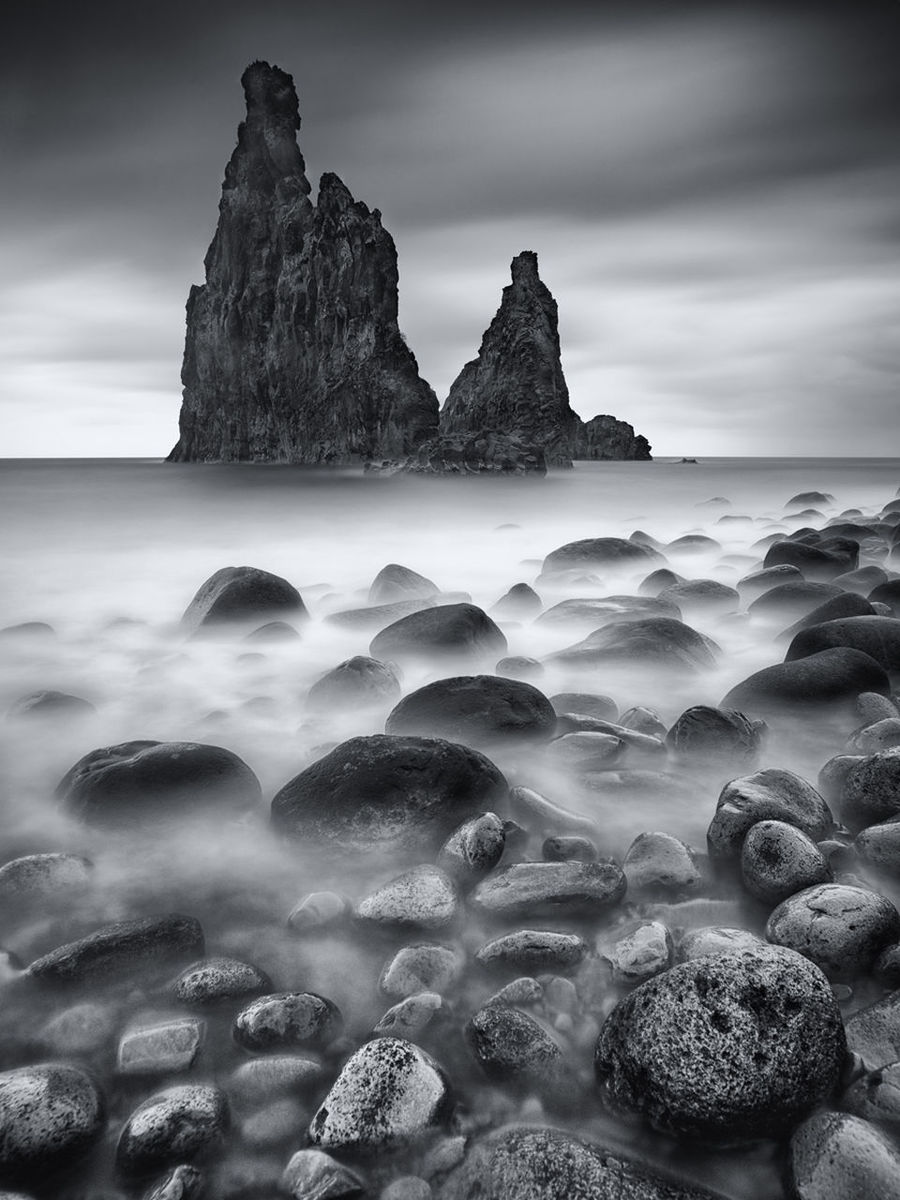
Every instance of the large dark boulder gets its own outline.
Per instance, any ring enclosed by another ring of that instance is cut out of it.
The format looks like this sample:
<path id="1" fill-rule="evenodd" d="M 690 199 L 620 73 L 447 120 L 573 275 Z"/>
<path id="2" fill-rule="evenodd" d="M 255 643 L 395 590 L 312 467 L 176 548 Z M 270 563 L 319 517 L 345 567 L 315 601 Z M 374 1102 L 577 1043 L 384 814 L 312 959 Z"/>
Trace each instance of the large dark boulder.
<path id="1" fill-rule="evenodd" d="M 81 758 L 59 782 L 55 793 L 65 809 L 88 823 L 109 825 L 144 824 L 207 814 L 238 815 L 253 809 L 261 799 L 261 787 L 255 774 L 238 756 L 223 748 L 203 744 L 136 741 L 98 749 Z"/>
<path id="2" fill-rule="evenodd" d="M 181 961 L 189 961 L 203 955 L 204 939 L 201 926 L 196 919 L 176 914 L 162 916 L 124 921 L 105 926 L 73 942 L 60 946 L 32 962 L 28 970 L 30 977 L 52 984 L 81 984 L 109 978 L 127 978 L 137 972 Z"/>
<path id="3" fill-rule="evenodd" d="M 261 621 L 287 617 L 294 621 L 309 617 L 299 592 L 285 579 L 254 567 L 223 567 L 202 584 L 182 616 L 182 626 L 192 634 L 222 625 L 251 623 L 258 625 Z"/>
<path id="4" fill-rule="evenodd" d="M 366 656 L 355 656 L 338 665 L 314 683 L 307 696 L 307 707 L 325 709 L 366 707 L 391 704 L 400 694 L 400 684 L 395 671 L 390 665 Z"/>
<path id="5" fill-rule="evenodd" d="M 683 622 L 669 618 L 647 618 L 606 626 L 594 632 L 581 642 L 550 655 L 547 661 L 587 668 L 603 665 L 645 666 L 692 672 L 707 670 L 715 666 L 719 648 L 712 640 Z"/>
<path id="6" fill-rule="evenodd" d="M 664 563 L 664 557 L 652 548 L 632 541 L 614 537 L 584 539 L 563 545 L 546 556 L 542 568 L 542 576 L 549 576 L 575 568 L 612 567 L 638 568 Z"/>
<path id="7" fill-rule="evenodd" d="M 882 603 L 890 607 L 895 618 L 900 618 L 900 578 L 894 578 L 873 588 L 868 594 L 867 598 L 870 603 Z"/>
<path id="8" fill-rule="evenodd" d="M 482 609 L 472 604 L 461 603 L 433 607 L 406 616 L 388 626 L 375 636 L 370 646 L 371 655 L 382 660 L 417 658 L 472 658 L 501 656 L 507 652 L 507 641 L 500 629 Z"/>
<path id="9" fill-rule="evenodd" d="M 830 583 L 804 580 L 792 580 L 777 585 L 769 589 L 750 603 L 748 610 L 751 616 L 773 619 L 795 619 L 803 616 L 824 603 L 844 594 L 840 588 Z"/>
<path id="10" fill-rule="evenodd" d="M 777 946 L 718 954 L 689 960 L 646 982 L 617 1004 L 601 1029 L 595 1056 L 595 1072 L 611 1103 L 644 1116 L 654 1127 L 675 1135 L 729 1143 L 766 1137 L 779 1138 L 832 1093 L 838 1082 L 846 1047 L 840 1010 L 826 978 L 819 969 L 794 952 Z"/>
<path id="11" fill-rule="evenodd" d="M 764 567 L 786 564 L 795 566 L 800 569 L 806 578 L 816 580 L 828 580 L 858 567 L 859 544 L 851 539 L 824 538 L 814 543 L 799 540 L 796 535 L 792 538 L 775 542 L 766 553 Z"/>
<path id="12" fill-rule="evenodd" d="M 783 769 L 770 768 L 729 781 L 723 788 L 718 798 L 716 811 L 707 832 L 708 847 L 711 858 L 734 861 L 740 857 L 743 841 L 751 827 L 761 821 L 780 821 L 798 828 L 814 840 L 820 840 L 828 836 L 835 826 L 831 811 L 819 792 L 800 776 Z"/>
<path id="13" fill-rule="evenodd" d="M 272 800 L 272 823 L 276 830 L 290 837 L 336 850 L 405 849 L 419 851 L 437 848 L 459 824 L 480 812 L 504 806 L 508 787 L 502 774 L 487 757 L 467 747 L 438 739 L 378 735 L 347 740 L 285 785 Z"/>
<path id="14" fill-rule="evenodd" d="M 873 658 L 859 650 L 846 647 L 838 647 L 813 653 L 807 657 L 773 665 L 756 672 L 732 688 L 722 700 L 721 707 L 738 709 L 748 714 L 768 717 L 803 716 L 832 710 L 853 713 L 856 699 L 863 692 L 876 692 L 883 695 L 890 695 L 890 681 L 886 672 Z"/>
<path id="15" fill-rule="evenodd" d="M 666 744 L 681 760 L 699 765 L 718 765 L 723 763 L 748 764 L 754 761 L 761 749 L 766 729 L 764 722 L 751 720 L 740 712 L 702 705 L 696 705 L 684 711 L 667 732 Z"/>
<path id="16" fill-rule="evenodd" d="M 438 736 L 472 745 L 488 745 L 500 741 L 547 740 L 555 734 L 557 721 L 556 714 L 550 702 L 538 689 L 527 683 L 504 677 L 478 675 L 442 679 L 418 689 L 401 700 L 387 718 L 385 732 L 389 734 Z"/>
<path id="17" fill-rule="evenodd" d="M 846 647 L 865 653 L 888 672 L 900 672 L 900 619 L 881 616 L 860 616 L 828 621 L 801 631 L 792 640 L 787 651 L 785 661 L 789 662 L 806 658 L 819 652 L 837 647 Z"/>
<path id="18" fill-rule="evenodd" d="M 621 1157 L 603 1147 L 584 1142 L 568 1132 L 548 1128 L 514 1127 L 496 1131 L 473 1144 L 462 1163 L 448 1175 L 436 1193 L 438 1200 L 613 1200 L 718 1200 L 712 1192 L 656 1172 L 644 1164 Z"/>
<path id="19" fill-rule="evenodd" d="M 866 599 L 854 592 L 842 592 L 817 606 L 786 629 L 779 635 L 780 639 L 791 639 L 802 630 L 829 621 L 851 617 L 876 615 L 873 607 Z"/>
<path id="20" fill-rule="evenodd" d="M 652 617 L 665 617 L 680 620 L 681 610 L 675 602 L 654 597 L 621 595 L 601 598 L 574 598 L 563 601 L 546 610 L 537 620 L 537 625 L 580 625 L 592 630 L 610 624 Z"/>

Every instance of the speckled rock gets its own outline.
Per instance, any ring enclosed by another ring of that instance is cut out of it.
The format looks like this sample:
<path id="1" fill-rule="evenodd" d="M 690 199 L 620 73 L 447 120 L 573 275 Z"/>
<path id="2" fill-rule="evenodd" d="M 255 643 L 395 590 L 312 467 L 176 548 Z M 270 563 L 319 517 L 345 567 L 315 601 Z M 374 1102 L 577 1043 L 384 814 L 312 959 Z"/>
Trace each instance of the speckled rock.
<path id="1" fill-rule="evenodd" d="M 461 1165 L 448 1176 L 436 1193 L 439 1200 L 564 1200 L 707 1200 L 723 1200 L 706 1189 L 678 1181 L 653 1171 L 643 1164 L 623 1158 L 602 1147 L 587 1143 L 566 1132 L 545 1128 L 518 1127 L 496 1131 L 474 1144 Z"/>
<path id="2" fill-rule="evenodd" d="M 167 1166 L 190 1162 L 222 1146 L 229 1123 L 229 1112 L 225 1094 L 212 1085 L 188 1084 L 169 1088 L 150 1097 L 131 1113 L 119 1137 L 116 1159 L 119 1168 L 125 1175 L 138 1175 Z"/>
<path id="3" fill-rule="evenodd" d="M 449 875 L 461 887 L 473 886 L 496 866 L 503 854 L 505 843 L 505 833 L 503 821 L 494 813 L 482 813 L 463 824 L 450 835 L 438 854 L 437 865 Z"/>
<path id="4" fill-rule="evenodd" d="M 781 821 L 765 820 L 752 825 L 745 838 L 741 852 L 741 869 L 744 885 L 751 894 L 765 903 L 775 905 L 797 892 L 820 883 L 830 883 L 833 878 L 832 870 L 825 856 L 813 840 L 800 829 Z"/>
<path id="5" fill-rule="evenodd" d="M 363 1195 L 366 1190 L 365 1182 L 360 1175 L 322 1151 L 314 1149 L 306 1149 L 295 1152 L 287 1164 L 281 1180 L 281 1189 L 296 1200 L 339 1200 Z"/>
<path id="6" fill-rule="evenodd" d="M 160 1075 L 188 1070 L 194 1063 L 199 1053 L 205 1037 L 205 1022 L 194 1018 L 180 1018 L 169 1021 L 128 1029 L 120 1038 L 117 1054 L 117 1072 L 122 1075 Z"/>
<path id="7" fill-rule="evenodd" d="M 838 1005 L 820 970 L 791 951 L 773 947 L 755 951 L 723 954 L 687 961 L 640 986 L 615 1007 L 602 1028 L 595 1055 L 596 1074 L 612 1104 L 642 1115 L 662 1131 L 712 1141 L 733 1142 L 767 1136 L 777 1137 L 834 1091 L 843 1061 L 846 1044 Z"/>
<path id="8" fill-rule="evenodd" d="M 435 739 L 375 735 L 350 739 L 301 773 L 278 792 L 272 803 L 272 824 L 279 833 L 339 851 L 421 851 L 437 847 L 461 822 L 506 800 L 507 782 L 493 763 L 474 749 Z"/>
<path id="9" fill-rule="evenodd" d="M 45 1174 L 81 1157 L 96 1141 L 103 1130 L 105 1114 L 103 1098 L 93 1078 L 76 1067 L 58 1063 L 25 1066 L 0 1074 L 0 1181 L 43 1180 Z"/>
<path id="10" fill-rule="evenodd" d="M 430 607 L 401 618 L 380 631 L 372 641 L 369 650 L 373 657 L 388 661 L 424 658 L 430 660 L 450 658 L 488 658 L 494 661 L 507 652 L 507 641 L 500 629 L 482 609 L 468 602 Z"/>
<path id="11" fill-rule="evenodd" d="M 838 794 L 837 807 L 841 818 L 849 828 L 856 830 L 900 815 L 900 748 L 880 752 L 848 765 L 842 780 L 838 782 Z"/>
<path id="12" fill-rule="evenodd" d="M 82 938 L 59 947 L 33 962 L 28 969 L 31 977 L 54 984 L 78 984 L 103 978 L 127 976 L 135 972 L 164 966 L 174 961 L 194 958 L 204 950 L 203 930 L 195 919 L 175 914 L 121 922 L 106 926 Z"/>
<path id="13" fill-rule="evenodd" d="M 506 1004 L 519 1007 L 535 1004 L 542 1000 L 544 992 L 543 985 L 537 980 L 528 976 L 523 976 L 507 984 L 488 999 L 485 1003 L 485 1007 L 497 1004 Z"/>
<path id="14" fill-rule="evenodd" d="M 441 1067 L 426 1053 L 409 1041 L 384 1036 L 361 1047 L 346 1063 L 310 1125 L 309 1134 L 312 1143 L 338 1153 L 372 1154 L 400 1147 L 413 1141 L 448 1118 L 452 1102 L 448 1081 Z"/>
<path id="15" fill-rule="evenodd" d="M 420 992 L 428 991 L 442 993 L 453 987 L 461 976 L 465 965 L 465 957 L 461 951 L 452 947 L 434 944 L 420 944 L 402 947 L 385 965 L 379 981 L 380 988 L 385 994 L 402 999 Z"/>
<path id="16" fill-rule="evenodd" d="M 610 963 L 614 980 L 618 983 L 630 985 L 640 984 L 666 970 L 671 966 L 674 955 L 674 948 L 671 934 L 665 925 L 658 921 L 647 921 L 640 924 L 638 928 L 616 942 L 605 956 Z"/>
<path id="17" fill-rule="evenodd" d="M 851 979 L 869 971 L 880 951 L 900 937 L 900 913 L 886 897 L 859 887 L 842 884 L 821 884 L 796 893 L 778 905 L 767 921 L 766 936 L 770 942 L 791 948 L 817 964 L 829 978 L 837 981 Z"/>
<path id="18" fill-rule="evenodd" d="M 395 927 L 431 930 L 443 929 L 453 923 L 459 911 L 458 894 L 450 876 L 440 868 L 424 863 L 396 877 L 360 901 L 355 908 L 356 920 L 383 927 Z"/>
<path id="19" fill-rule="evenodd" d="M 414 1041 L 423 1032 L 441 1010 L 444 1003 L 439 993 L 424 991 L 408 997 L 400 1001 L 387 1010 L 375 1025 L 373 1031 L 378 1036 L 391 1036 Z"/>
<path id="20" fill-rule="evenodd" d="M 868 1068 L 873 1070 L 900 1060 L 900 990 L 896 990 L 880 1000 L 857 1011 L 847 1019 L 845 1025 L 849 1050 L 860 1056 Z"/>
<path id="21" fill-rule="evenodd" d="M 623 861 L 623 869 L 627 879 L 629 894 L 635 896 L 676 896 L 696 891 L 702 881 L 702 876 L 696 862 L 695 853 L 685 844 L 668 833 L 654 831 L 640 834 L 629 847 Z"/>
<path id="22" fill-rule="evenodd" d="M 800 1125 L 791 1138 L 789 1153 L 788 1180 L 792 1195 L 798 1200 L 888 1200 L 900 1200 L 900 1155 L 889 1139 L 872 1124 L 855 1116 L 833 1112 L 814 1114 Z"/>
<path id="23" fill-rule="evenodd" d="M 400 694 L 400 683 L 395 670 L 391 665 L 366 656 L 356 656 L 344 661 L 316 681 L 311 687 L 307 697 L 307 707 L 317 710 L 328 709 L 362 708 L 373 706 L 386 706 L 395 703 Z"/>
<path id="24" fill-rule="evenodd" d="M 342 1032 L 343 1022 L 340 1011 L 332 1001 L 313 993 L 286 992 L 262 996 L 251 1002 L 238 1013 L 234 1022 L 234 1037 L 244 1048 L 255 1051 L 296 1046 L 325 1046 Z"/>
<path id="25" fill-rule="evenodd" d="M 79 855 L 64 853 L 43 853 L 24 856 L 5 863 L 0 869 L 0 899 L 14 906 L 26 902 L 30 904 L 46 899 L 60 898 L 62 901 L 87 889 L 91 883 L 93 868 L 91 861 Z"/>
<path id="26" fill-rule="evenodd" d="M 503 935 L 483 945 L 475 954 L 476 961 L 483 967 L 508 969 L 518 973 L 569 970 L 578 966 L 584 958 L 588 948 L 586 942 L 578 935 L 559 932 L 524 929 Z"/>
<path id="27" fill-rule="evenodd" d="M 477 911 L 493 916 L 512 917 L 600 912 L 619 902 L 625 894 L 626 880 L 621 868 L 610 862 L 587 863 L 571 862 L 553 863 L 525 861 L 495 873 L 479 884 L 471 896 L 470 903 Z"/>
<path id="28" fill-rule="evenodd" d="M 201 1172 L 193 1166 L 183 1164 L 173 1168 L 144 1194 L 143 1200 L 199 1200 L 205 1188 L 206 1182 Z"/>
<path id="29" fill-rule="evenodd" d="M 556 714 L 548 699 L 533 685 L 519 680 L 491 675 L 474 675 L 441 679 L 428 684 L 405 696 L 388 716 L 385 728 L 387 734 L 437 736 L 476 746 L 501 742 L 546 741 L 555 733 Z"/>
<path id="30" fill-rule="evenodd" d="M 889 692 L 890 680 L 884 669 L 868 654 L 848 646 L 822 650 L 809 656 L 763 668 L 746 678 L 731 689 L 721 702 L 722 707 L 738 709 L 749 715 L 775 720 L 830 717 L 836 712 L 842 716 L 852 714 L 859 694 L 866 691 Z"/>
<path id="31" fill-rule="evenodd" d="M 493 1081 L 518 1083 L 543 1093 L 559 1090 L 565 1075 L 565 1064 L 560 1046 L 533 1017 L 507 1005 L 493 1005 L 480 1008 L 466 1024 L 463 1032 L 470 1051 L 488 1078 Z"/>
<path id="32" fill-rule="evenodd" d="M 830 809 L 817 791 L 806 781 L 792 772 L 781 769 L 765 769 L 754 774 L 735 779 L 725 785 L 718 798 L 716 812 L 708 829 L 707 838 L 710 856 L 717 859 L 738 859 L 745 837 L 751 826 L 762 820 L 776 820 L 790 824 L 800 829 L 815 841 L 827 836 L 834 824 Z"/>
<path id="33" fill-rule="evenodd" d="M 271 990 L 271 980 L 255 966 L 239 960 L 226 958 L 209 958 L 197 962 L 186 968 L 173 983 L 172 990 L 175 999 L 184 1004 L 195 1006 L 203 1006 L 227 1000 L 244 998 Z"/>
<path id="34" fill-rule="evenodd" d="M 253 810 L 261 799 L 261 787 L 255 774 L 237 755 L 220 747 L 194 743 L 137 741 L 96 749 L 79 760 L 57 785 L 56 795 L 66 812 L 90 824 L 134 827 L 135 823 L 148 824 L 215 813 L 216 817 L 241 815 Z"/>

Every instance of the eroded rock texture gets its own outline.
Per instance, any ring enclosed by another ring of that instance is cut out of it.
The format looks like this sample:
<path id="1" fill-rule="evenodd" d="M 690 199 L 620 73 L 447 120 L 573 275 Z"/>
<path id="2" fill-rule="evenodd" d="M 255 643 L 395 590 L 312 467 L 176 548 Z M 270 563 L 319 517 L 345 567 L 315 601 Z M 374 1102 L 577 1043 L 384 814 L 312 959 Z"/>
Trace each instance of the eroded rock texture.
<path id="1" fill-rule="evenodd" d="M 574 440 L 573 457 L 580 460 L 651 460 L 651 446 L 643 435 L 636 435 L 633 426 L 612 416 L 604 414 L 596 416 L 586 422 L 579 422 Z"/>
<path id="2" fill-rule="evenodd" d="M 187 332 L 182 375 L 184 391 L 179 440 L 169 457 L 174 461 L 250 460 L 340 464 L 380 457 L 405 457 L 437 430 L 438 406 L 398 328 L 398 270 L 394 241 L 381 225 L 380 213 L 355 200 L 336 174 L 324 174 L 315 206 L 296 137 L 300 121 L 292 76 L 264 62 L 255 62 L 243 74 L 247 114 L 225 174 L 217 229 L 205 260 L 206 284 L 192 288 L 187 306 Z"/>

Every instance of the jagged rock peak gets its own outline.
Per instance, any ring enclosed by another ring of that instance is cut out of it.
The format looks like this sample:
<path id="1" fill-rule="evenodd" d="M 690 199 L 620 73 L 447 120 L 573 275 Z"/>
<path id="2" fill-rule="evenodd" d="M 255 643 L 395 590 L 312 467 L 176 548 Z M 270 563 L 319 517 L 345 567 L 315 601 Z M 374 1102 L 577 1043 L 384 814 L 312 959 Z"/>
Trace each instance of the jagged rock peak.
<path id="1" fill-rule="evenodd" d="M 539 276 L 537 253 L 525 250 L 514 258 L 511 265 L 512 282 L 503 289 L 500 307 L 484 335 L 478 357 L 467 364 L 452 385 L 440 417 L 442 435 L 490 430 L 510 435 L 530 445 L 542 447 L 549 465 L 571 466 L 571 450 L 579 419 L 570 407 L 567 387 L 561 364 L 557 304 Z"/>
<path id="2" fill-rule="evenodd" d="M 295 137 L 301 121 L 292 76 L 264 62 L 254 62 L 241 76 L 248 110 L 225 173 L 217 229 L 205 259 L 205 285 L 192 288 L 188 302 L 179 440 L 169 457 L 175 461 L 267 461 L 340 464 L 408 455 L 437 432 L 438 406 L 398 328 L 398 278 L 396 249 L 377 211 L 356 200 L 336 174 L 322 175 L 317 206 L 312 205 L 305 165 Z"/>

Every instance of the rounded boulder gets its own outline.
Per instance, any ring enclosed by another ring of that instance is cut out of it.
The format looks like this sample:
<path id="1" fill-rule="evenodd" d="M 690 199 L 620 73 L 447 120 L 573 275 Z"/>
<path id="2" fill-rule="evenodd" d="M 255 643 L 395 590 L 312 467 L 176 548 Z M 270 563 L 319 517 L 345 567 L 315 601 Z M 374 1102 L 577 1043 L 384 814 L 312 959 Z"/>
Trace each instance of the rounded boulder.
<path id="1" fill-rule="evenodd" d="M 86 1152 L 100 1135 L 104 1122 L 104 1105 L 99 1091 L 91 1076 L 74 1066 L 52 1063 L 24 1067 L 0 1073 L 0 1178 L 9 1180 L 28 1179 L 43 1181 L 47 1173 L 62 1167 Z"/>
<path id="2" fill-rule="evenodd" d="M 370 646 L 370 655 L 381 660 L 408 659 L 475 658 L 488 657 L 493 660 L 507 653 L 507 639 L 492 619 L 480 607 L 467 603 L 433 606 L 405 616 L 389 625 L 376 635 Z"/>
<path id="3" fill-rule="evenodd" d="M 531 684 L 509 678 L 485 675 L 445 678 L 428 684 L 407 696 L 390 712 L 385 728 L 387 734 L 437 736 L 475 745 L 511 740 L 548 740 L 556 731 L 556 714 L 548 698 Z"/>

